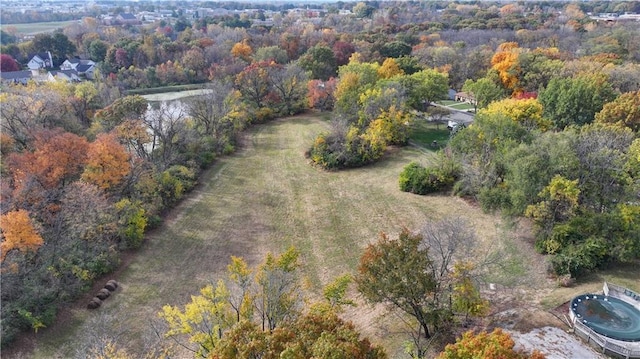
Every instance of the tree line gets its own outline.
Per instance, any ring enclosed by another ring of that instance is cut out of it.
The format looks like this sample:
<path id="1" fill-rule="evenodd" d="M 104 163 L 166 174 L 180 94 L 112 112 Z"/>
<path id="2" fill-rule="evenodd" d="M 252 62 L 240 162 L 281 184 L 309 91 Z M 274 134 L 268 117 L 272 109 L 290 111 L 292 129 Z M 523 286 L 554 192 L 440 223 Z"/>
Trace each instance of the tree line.
<path id="1" fill-rule="evenodd" d="M 466 82 L 463 88 L 474 95 L 479 109 L 472 125 L 455 132 L 447 147 L 438 156 L 435 164 L 425 167 L 412 163 L 405 168 L 399 178 L 401 190 L 422 194 L 451 189 L 456 195 L 473 197 L 488 211 L 500 211 L 506 214 L 531 218 L 535 226 L 536 248 L 542 253 L 549 254 L 550 272 L 575 278 L 612 263 L 635 262 L 640 256 L 640 223 L 638 155 L 640 120 L 640 92 L 637 85 L 617 80 L 610 70 L 618 60 L 605 54 L 584 57 L 571 61 L 558 61 L 556 50 L 524 49 L 513 43 L 502 43 L 491 60 L 492 65 L 484 77 Z M 527 81 L 537 79 L 537 97 L 526 97 Z M 531 56 L 538 57 L 538 65 L 531 67 Z"/>

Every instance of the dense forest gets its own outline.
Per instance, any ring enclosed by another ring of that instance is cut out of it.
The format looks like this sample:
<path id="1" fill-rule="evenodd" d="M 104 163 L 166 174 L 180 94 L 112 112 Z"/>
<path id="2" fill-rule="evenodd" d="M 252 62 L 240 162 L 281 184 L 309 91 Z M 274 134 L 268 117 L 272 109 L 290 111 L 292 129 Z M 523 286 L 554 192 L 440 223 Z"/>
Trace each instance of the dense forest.
<path id="1" fill-rule="evenodd" d="M 148 231 L 198 183 L 199 174 L 219 158 L 236 150 L 239 133 L 252 125 L 307 111 L 325 111 L 330 117 L 330 129 L 310 143 L 306 154 L 311 164 L 330 171 L 365 166 L 390 155 L 388 148 L 409 145 L 411 122 L 443 119 L 435 104 L 448 99 L 450 89 L 472 95 L 474 124 L 453 129 L 449 141 L 429 167 L 410 162 L 399 176 L 400 190 L 423 195 L 441 192 L 470 199 L 489 211 L 530 219 L 535 226 L 536 250 L 549 256 L 549 272 L 569 281 L 613 263 L 638 263 L 640 254 L 640 22 L 631 20 L 597 21 L 599 13 L 640 13 L 638 2 L 373 2 L 319 4 L 299 14 L 292 5 L 261 6 L 261 11 L 196 19 L 177 7 L 172 18 L 141 25 L 104 25 L 95 12 L 59 32 L 40 34 L 27 42 L 2 29 L 2 72 L 21 69 L 34 54 L 50 51 L 55 67 L 74 55 L 97 62 L 96 79 L 77 83 L 33 81 L 26 85 L 3 85 L 0 95 L 2 175 L 1 204 L 2 346 L 9 344 L 21 331 L 49 326 L 55 319 L 57 309 L 84 294 L 98 278 L 117 268 L 123 252 L 140 248 Z M 232 304 L 208 309 L 219 317 L 215 335 L 194 336 L 197 355 L 221 358 L 257 351 L 321 357 L 324 350 L 339 341 L 344 352 L 365 357 L 386 357 L 381 349 L 361 340 L 353 327 L 338 318 L 346 280 L 325 291 L 326 300 L 307 313 L 295 313 L 297 254 L 293 249 L 279 256 L 268 256 L 255 279 L 267 304 L 273 298 L 264 293 L 280 285 L 282 292 L 275 302 L 250 312 L 243 296 L 233 297 L 223 285 L 202 289 L 202 301 Z M 427 339 L 456 320 L 454 314 L 481 315 L 484 304 L 472 283 L 472 264 L 446 262 L 446 273 L 435 274 L 435 257 L 403 258 L 414 266 L 385 278 L 392 271 L 384 266 L 408 250 L 418 253 L 423 236 L 405 232 L 395 241 L 385 237 L 365 251 L 354 279 L 359 291 L 371 302 L 391 302 L 420 322 L 419 338 Z M 137 93 L 144 89 L 197 84 L 204 92 L 184 101 L 185 106 L 151 105 Z M 421 265 L 429 275 L 411 279 L 426 293 L 433 293 L 433 302 L 408 297 L 409 288 L 393 288 L 392 283 Z M 164 308 L 170 335 L 181 335 L 190 309 Z M 248 289 L 247 265 L 238 259 L 230 267 L 229 280 L 237 289 Z M 260 347 L 232 347 L 252 336 L 259 337 Z M 424 341 L 414 339 L 415 355 L 422 358 Z M 307 330 L 314 339 L 309 343 L 292 337 Z M 319 335 L 325 330 L 339 331 L 344 337 L 326 338 Z M 481 334 L 508 345 L 500 332 Z M 228 9 L 247 9 L 247 4 L 224 3 Z M 451 233 L 445 223 L 429 233 Z M 269 25 L 261 23 L 267 10 L 274 11 Z M 441 358 L 456 358 L 453 346 Z M 235 312 L 235 321 L 223 316 Z"/>

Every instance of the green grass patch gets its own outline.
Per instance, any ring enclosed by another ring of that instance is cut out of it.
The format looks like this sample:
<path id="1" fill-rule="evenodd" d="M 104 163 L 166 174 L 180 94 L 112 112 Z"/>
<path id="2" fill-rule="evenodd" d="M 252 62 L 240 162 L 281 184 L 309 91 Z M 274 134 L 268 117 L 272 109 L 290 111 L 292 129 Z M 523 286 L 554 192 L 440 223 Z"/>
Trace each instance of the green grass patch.
<path id="1" fill-rule="evenodd" d="M 449 106 L 457 103 L 460 103 L 452 100 L 440 100 L 442 101 L 437 101 L 437 103 L 442 105 Z"/>
<path id="2" fill-rule="evenodd" d="M 450 133 L 445 124 L 437 124 L 423 120 L 417 120 L 413 122 L 411 130 L 410 141 L 414 144 L 429 150 L 436 150 L 444 147 L 448 141 L 450 136 Z M 436 141 L 436 145 L 434 145 L 434 141 Z"/>
<path id="3" fill-rule="evenodd" d="M 473 104 L 470 104 L 465 102 L 458 103 L 451 105 L 447 106 L 453 109 L 460 110 L 472 110 L 475 108 Z"/>
<path id="4" fill-rule="evenodd" d="M 17 34 L 26 35 L 33 35 L 41 33 L 53 32 L 55 30 L 64 28 L 70 25 L 79 22 L 76 20 L 69 20 L 71 21 L 48 22 L 29 23 L 17 24 L 5 24 L 0 27 L 2 30 L 7 31 L 8 28 L 14 28 Z"/>

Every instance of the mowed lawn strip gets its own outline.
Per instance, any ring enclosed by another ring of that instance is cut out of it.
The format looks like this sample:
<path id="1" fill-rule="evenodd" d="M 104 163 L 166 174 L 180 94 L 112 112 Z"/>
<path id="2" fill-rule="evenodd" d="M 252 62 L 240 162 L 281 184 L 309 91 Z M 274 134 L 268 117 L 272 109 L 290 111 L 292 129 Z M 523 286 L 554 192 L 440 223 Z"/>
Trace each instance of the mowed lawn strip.
<path id="1" fill-rule="evenodd" d="M 252 267 L 258 266 L 268 251 L 280 252 L 293 244 L 302 252 L 303 273 L 312 295 L 318 296 L 323 285 L 344 272 L 354 272 L 363 249 L 369 243 L 376 241 L 381 230 L 395 236 L 403 226 L 416 231 L 428 220 L 461 216 L 474 226 L 482 243 L 492 246 L 506 237 L 499 216 L 488 215 L 459 198 L 448 196 L 419 196 L 398 191 L 398 176 L 403 167 L 413 160 L 427 165 L 430 154 L 413 147 L 394 149 L 379 163 L 362 168 L 329 173 L 310 165 L 304 154 L 319 132 L 328 131 L 328 123 L 318 115 L 304 115 L 255 126 L 244 137 L 243 144 L 235 155 L 222 158 L 202 176 L 200 185 L 172 211 L 163 226 L 149 234 L 143 247 L 116 278 L 122 287 L 97 310 L 89 312 L 81 302 L 73 309 L 69 320 L 50 329 L 41 330 L 36 338 L 35 351 L 28 356 L 37 358 L 72 357 L 85 352 L 99 337 L 110 337 L 134 356 L 143 354 L 155 341 L 153 325 L 162 306 L 167 304 L 183 306 L 202 287 L 223 278 L 231 255 L 244 257 Z M 362 306 L 349 311 L 346 315 L 375 343 L 384 343 L 390 353 L 396 353 L 406 337 L 390 336 L 378 326 L 378 310 Z M 524 250 L 522 259 L 524 276 L 533 276 L 528 264 L 536 261 Z M 538 289 L 548 283 L 537 282 Z"/>

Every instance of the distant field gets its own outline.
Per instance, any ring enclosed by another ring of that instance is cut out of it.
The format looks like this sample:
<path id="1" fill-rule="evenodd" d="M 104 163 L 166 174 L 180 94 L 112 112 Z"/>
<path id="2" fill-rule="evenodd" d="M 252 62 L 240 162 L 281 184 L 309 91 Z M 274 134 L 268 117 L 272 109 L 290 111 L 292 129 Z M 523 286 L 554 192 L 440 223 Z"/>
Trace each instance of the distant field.
<path id="1" fill-rule="evenodd" d="M 69 25 L 77 22 L 77 20 L 70 20 L 72 21 L 50 22 L 31 23 L 25 24 L 5 24 L 1 26 L 2 30 L 5 30 L 9 28 L 15 28 L 17 34 L 24 35 L 34 35 L 40 33 L 54 32 L 57 29 L 61 29 Z"/>

